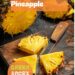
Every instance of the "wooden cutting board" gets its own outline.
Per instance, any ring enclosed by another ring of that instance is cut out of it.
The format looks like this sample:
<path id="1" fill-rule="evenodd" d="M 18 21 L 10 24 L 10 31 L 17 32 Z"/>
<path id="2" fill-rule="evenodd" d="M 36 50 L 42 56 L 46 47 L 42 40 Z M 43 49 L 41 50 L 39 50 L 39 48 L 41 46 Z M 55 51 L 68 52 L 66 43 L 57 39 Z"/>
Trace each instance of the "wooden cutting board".
<path id="1" fill-rule="evenodd" d="M 69 33 L 66 32 L 63 36 L 63 37 L 56 46 L 53 50 L 52 52 L 59 51 L 64 51 L 65 55 L 65 65 L 64 69 L 62 69 L 59 73 L 59 75 L 70 75 L 74 73 L 74 47 L 71 47 L 67 46 L 66 41 L 67 37 L 71 36 L 67 34 Z M 1 46 L 0 47 L 0 51 L 2 55 L 6 60 L 9 65 L 12 63 L 15 58 L 24 57 L 22 56 L 26 56 L 30 55 L 26 53 L 19 50 L 17 46 L 21 38 L 16 40 L 15 40 L 9 43 L 5 44 Z M 51 34 L 53 29 L 54 29 L 55 26 L 53 25 L 50 26 L 49 24 L 51 24 L 44 21 L 40 20 L 39 21 L 35 23 L 37 24 L 32 27 L 34 28 L 31 28 L 31 30 L 33 33 L 39 31 L 43 31 L 43 34 L 49 36 L 49 38 Z M 67 68 L 67 70 L 65 69 L 68 65 L 68 69 L 69 67 L 68 63 L 71 62 L 72 60 L 72 68 L 68 70 Z M 50 46 L 48 49 L 49 49 L 52 47 Z M 40 26 L 39 24 L 40 21 Z"/>
<path id="2" fill-rule="evenodd" d="M 64 70 L 63 68 L 60 72 L 59 70 L 59 75 L 62 75 L 60 74 L 65 75 L 71 75 L 73 72 L 74 66 L 73 68 L 74 64 L 74 48 L 72 47 L 68 47 L 65 43 L 65 39 L 67 38 L 66 34 L 67 35 L 66 33 L 64 36 L 56 46 L 52 52 L 60 51 L 64 51 L 65 55 L 65 65 Z M 24 56 L 28 56 L 29 54 L 26 53 L 19 50 L 17 46 L 20 40 L 19 38 L 18 40 L 16 40 L 12 42 L 6 44 L 0 47 L 0 50 L 3 56 L 6 60 L 9 65 L 12 63 L 15 58 L 24 57 Z M 73 67 L 71 68 L 70 70 L 69 65 L 70 62 L 72 62 L 71 66 Z M 67 69 L 68 66 L 69 69 Z"/>

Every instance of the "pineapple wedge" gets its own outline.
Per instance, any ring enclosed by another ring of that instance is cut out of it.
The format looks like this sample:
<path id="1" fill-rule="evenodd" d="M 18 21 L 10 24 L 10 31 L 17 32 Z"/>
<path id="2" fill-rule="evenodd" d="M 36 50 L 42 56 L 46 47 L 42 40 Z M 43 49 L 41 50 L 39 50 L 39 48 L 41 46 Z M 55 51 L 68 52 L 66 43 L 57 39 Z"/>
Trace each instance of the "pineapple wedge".
<path id="1" fill-rule="evenodd" d="M 32 56 L 28 56 L 16 59 L 13 61 L 24 61 L 30 65 L 32 69 L 33 74 L 36 74 L 36 70 L 37 60 L 37 55 L 30 55 Z"/>
<path id="2" fill-rule="evenodd" d="M 57 19 L 58 18 L 59 19 L 59 18 L 63 18 L 65 14 L 65 16 L 71 7 L 67 0 L 49 0 L 50 5 L 49 5 L 50 6 L 45 8 L 44 12 L 46 16 L 53 19 Z M 50 8 L 48 9 L 48 8 Z M 49 10 L 49 11 L 48 11 Z"/>
<path id="3" fill-rule="evenodd" d="M 18 45 L 19 49 L 30 54 L 34 54 L 38 53 L 41 49 L 48 45 L 48 39 L 49 38 L 38 35 L 34 35 L 26 37 L 22 39 L 21 39 L 20 43 Z"/>
<path id="4" fill-rule="evenodd" d="M 59 69 L 59 67 L 62 63 L 64 59 L 64 54 L 61 50 L 61 52 L 56 52 L 48 54 L 42 55 L 40 57 L 40 61 L 45 70 L 47 74 L 52 74 L 58 67 Z"/>

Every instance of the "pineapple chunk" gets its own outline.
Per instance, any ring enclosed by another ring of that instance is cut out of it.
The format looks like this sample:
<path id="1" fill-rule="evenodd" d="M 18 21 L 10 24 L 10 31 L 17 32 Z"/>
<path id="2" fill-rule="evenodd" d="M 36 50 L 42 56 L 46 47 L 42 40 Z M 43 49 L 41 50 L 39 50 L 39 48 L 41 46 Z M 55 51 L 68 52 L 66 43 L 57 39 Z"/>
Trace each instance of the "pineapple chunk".
<path id="1" fill-rule="evenodd" d="M 54 19 L 60 18 L 64 17 L 64 16 L 68 11 L 70 9 L 70 5 L 67 0 L 48 0 L 49 4 L 49 6 L 45 7 L 44 8 L 44 12 L 47 17 Z"/>
<path id="2" fill-rule="evenodd" d="M 18 47 L 21 48 L 19 49 L 30 54 L 35 54 L 39 52 L 40 50 L 46 46 L 47 46 L 48 42 L 48 38 L 46 37 L 41 36 L 37 35 L 32 35 L 34 36 L 29 36 L 22 39 L 21 40 L 19 44 L 18 43 Z"/>
<path id="3" fill-rule="evenodd" d="M 31 67 L 34 75 L 35 73 L 36 75 L 36 71 L 37 59 L 37 55 L 30 55 L 32 56 L 28 56 L 16 59 L 15 61 L 24 61 L 28 63 Z"/>
<path id="4" fill-rule="evenodd" d="M 47 74 L 52 74 L 62 63 L 64 59 L 64 54 L 61 50 L 61 52 L 56 52 L 48 54 L 42 55 L 40 57 L 40 61 L 44 68 Z"/>

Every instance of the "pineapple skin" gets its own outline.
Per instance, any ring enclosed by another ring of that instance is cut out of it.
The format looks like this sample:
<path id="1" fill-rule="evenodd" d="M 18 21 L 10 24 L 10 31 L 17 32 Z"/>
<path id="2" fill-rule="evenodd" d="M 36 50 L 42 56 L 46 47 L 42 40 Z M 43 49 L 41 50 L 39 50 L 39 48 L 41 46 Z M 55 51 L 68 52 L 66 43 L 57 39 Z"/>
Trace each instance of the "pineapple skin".
<path id="1" fill-rule="evenodd" d="M 9 10 L 7 14 L 6 13 L 6 18 L 4 20 L 2 24 L 2 27 L 4 31 L 5 32 L 11 35 L 18 34 L 18 33 L 22 33 L 23 32 L 31 26 L 35 20 L 37 15 L 37 12 L 35 11 L 14 11 L 14 12 Z"/>

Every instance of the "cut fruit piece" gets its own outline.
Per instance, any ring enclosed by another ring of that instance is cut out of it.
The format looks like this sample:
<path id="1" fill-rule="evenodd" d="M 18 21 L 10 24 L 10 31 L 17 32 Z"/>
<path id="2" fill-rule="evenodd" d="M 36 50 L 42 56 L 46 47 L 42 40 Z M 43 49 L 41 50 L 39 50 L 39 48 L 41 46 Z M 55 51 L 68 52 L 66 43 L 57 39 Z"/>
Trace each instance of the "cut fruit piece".
<path id="1" fill-rule="evenodd" d="M 16 59 L 13 61 L 24 61 L 29 64 L 32 69 L 34 75 L 35 73 L 36 75 L 36 71 L 37 59 L 37 55 L 30 55 L 32 56 L 28 56 Z"/>
<path id="2" fill-rule="evenodd" d="M 3 22 L 2 26 L 4 31 L 7 32 L 7 33 L 12 35 L 15 34 L 21 33 L 27 29 L 32 25 L 35 20 L 37 13 L 36 11 L 10 11 L 10 9 L 6 15 L 6 17 Z"/>
<path id="3" fill-rule="evenodd" d="M 74 9 L 72 7 L 70 10 L 66 15 L 67 16 L 69 16 L 73 14 L 74 13 Z"/>
<path id="4" fill-rule="evenodd" d="M 44 68 L 47 74 L 51 74 L 55 72 L 56 72 L 57 68 L 58 70 L 59 68 L 63 62 L 64 60 L 64 55 L 63 51 L 59 52 L 56 52 L 48 54 L 42 55 L 40 56 L 40 60 L 41 64 Z"/>
<path id="5" fill-rule="evenodd" d="M 74 3 L 74 0 L 71 0 L 72 3 Z"/>
<path id="6" fill-rule="evenodd" d="M 65 14 L 66 16 L 66 14 L 70 8 L 70 5 L 67 0 L 48 0 L 49 4 L 49 6 L 45 7 L 44 8 L 44 12 L 46 16 L 53 19 L 60 18 L 62 18 Z"/>
<path id="7" fill-rule="evenodd" d="M 38 53 L 41 49 L 48 45 L 48 39 L 49 38 L 38 35 L 34 35 L 26 37 L 22 39 L 21 39 L 20 43 L 18 45 L 19 49 L 30 54 L 34 54 Z"/>

